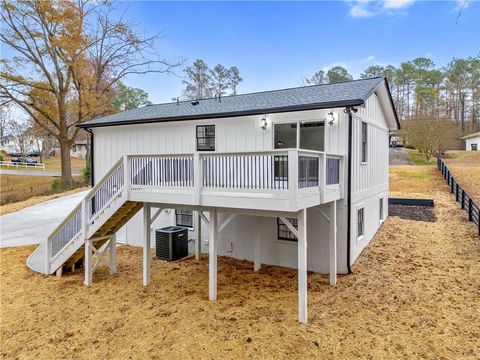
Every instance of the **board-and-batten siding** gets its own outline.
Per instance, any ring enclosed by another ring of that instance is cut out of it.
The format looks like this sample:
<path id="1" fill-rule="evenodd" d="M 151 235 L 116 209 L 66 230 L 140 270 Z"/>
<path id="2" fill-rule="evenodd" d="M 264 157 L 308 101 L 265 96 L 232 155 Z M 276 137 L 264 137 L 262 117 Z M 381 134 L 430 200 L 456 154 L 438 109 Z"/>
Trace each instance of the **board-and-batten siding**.
<path id="1" fill-rule="evenodd" d="M 383 198 L 383 214 L 388 217 L 388 178 L 389 156 L 389 132 L 385 116 L 377 97 L 374 93 L 368 99 L 364 108 L 360 108 L 358 112 L 353 115 L 352 162 L 352 191 L 351 224 L 351 262 L 355 260 L 372 239 L 382 223 L 379 218 L 379 201 Z M 367 122 L 367 163 L 361 163 L 361 151 L 362 121 Z M 365 232 L 362 237 L 357 238 L 357 213 L 360 208 L 364 208 L 364 224 Z"/>
<path id="2" fill-rule="evenodd" d="M 366 108 L 360 108 L 358 112 L 353 117 L 353 142 L 352 161 L 353 165 L 352 178 L 352 188 L 353 202 L 362 197 L 361 193 L 369 190 L 374 192 L 375 189 L 384 187 L 388 185 L 389 145 L 388 147 L 389 133 L 385 117 L 375 94 L 367 99 Z M 367 122 L 367 162 L 362 164 L 361 157 L 361 131 L 362 121 Z"/>
<path id="3" fill-rule="evenodd" d="M 273 123 L 303 121 L 324 121 L 328 110 L 317 110 L 301 112 L 274 114 L 268 116 L 269 126 L 263 131 L 260 126 L 260 116 L 252 116 L 206 120 L 171 122 L 94 128 L 95 156 L 95 182 L 100 179 L 123 154 L 151 154 L 192 153 L 196 151 L 196 125 L 209 124 L 215 125 L 216 139 L 216 152 L 264 151 L 273 149 Z M 342 135 L 345 131 L 344 116 L 342 109 L 334 110 L 342 116 L 331 126 L 326 125 L 326 138 L 325 147 L 327 152 L 343 154 L 346 144 Z"/>

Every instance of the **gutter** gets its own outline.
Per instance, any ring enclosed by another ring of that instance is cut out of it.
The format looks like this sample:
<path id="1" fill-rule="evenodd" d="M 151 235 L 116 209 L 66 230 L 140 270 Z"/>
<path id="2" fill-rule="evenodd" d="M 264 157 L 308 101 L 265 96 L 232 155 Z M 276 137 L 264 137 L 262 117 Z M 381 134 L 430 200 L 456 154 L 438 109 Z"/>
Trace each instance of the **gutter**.
<path id="1" fill-rule="evenodd" d="M 91 170 L 90 179 L 91 184 L 92 188 L 95 184 L 94 170 L 94 135 L 93 131 L 89 128 L 85 127 L 84 130 L 91 134 L 90 147 L 90 172 Z"/>
<path id="2" fill-rule="evenodd" d="M 347 219 L 347 266 L 348 274 L 352 274 L 351 263 L 351 211 L 352 203 L 351 199 L 352 185 L 352 147 L 353 131 L 353 127 L 352 106 L 347 106 L 345 111 L 348 115 L 348 161 L 347 182 L 348 180 L 347 189 L 347 206 L 348 210 Z M 357 111 L 354 109 L 355 113 Z"/>

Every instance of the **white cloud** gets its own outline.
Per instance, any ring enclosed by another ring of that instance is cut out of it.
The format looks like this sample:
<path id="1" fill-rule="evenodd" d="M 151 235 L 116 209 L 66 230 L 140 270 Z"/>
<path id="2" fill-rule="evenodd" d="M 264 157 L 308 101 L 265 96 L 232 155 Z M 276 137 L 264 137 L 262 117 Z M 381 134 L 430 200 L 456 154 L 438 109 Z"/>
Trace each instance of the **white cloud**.
<path id="1" fill-rule="evenodd" d="M 383 4 L 383 8 L 386 9 L 391 10 L 395 10 L 408 7 L 408 6 L 412 5 L 415 1 L 416 0 L 385 0 Z"/>
<path id="2" fill-rule="evenodd" d="M 363 5 L 358 4 L 356 5 L 351 6 L 349 13 L 350 16 L 355 17 L 361 17 L 365 18 L 366 17 L 370 17 L 374 15 L 374 13 L 366 9 Z"/>
<path id="3" fill-rule="evenodd" d="M 349 11 L 349 16 L 357 18 L 365 18 L 372 17 L 377 15 L 382 14 L 394 15 L 398 13 L 404 13 L 406 8 L 412 5 L 416 0 L 374 0 L 345 0 L 348 4 L 350 8 Z M 456 0 L 459 1 L 466 1 L 464 0 Z"/>

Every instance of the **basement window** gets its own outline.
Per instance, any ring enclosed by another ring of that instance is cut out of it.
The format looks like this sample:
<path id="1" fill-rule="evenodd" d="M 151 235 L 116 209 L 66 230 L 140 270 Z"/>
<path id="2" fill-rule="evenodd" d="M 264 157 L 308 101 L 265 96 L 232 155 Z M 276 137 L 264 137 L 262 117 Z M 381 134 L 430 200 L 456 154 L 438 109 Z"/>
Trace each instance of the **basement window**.
<path id="1" fill-rule="evenodd" d="M 197 151 L 215 151 L 215 125 L 198 125 L 196 128 L 197 147 Z"/>
<path id="2" fill-rule="evenodd" d="M 189 228 L 193 228 L 193 211 L 191 210 L 175 210 L 176 225 Z"/>
<path id="3" fill-rule="evenodd" d="M 280 218 L 277 218 L 277 235 L 279 240 L 284 240 L 297 242 L 298 240 L 297 238 L 291 231 L 282 221 Z M 287 220 L 292 224 L 294 228 L 298 230 L 298 220 L 295 218 L 288 218 Z"/>
<path id="4" fill-rule="evenodd" d="M 384 201 L 383 197 L 379 199 L 379 220 L 382 221 L 384 220 Z"/>
<path id="5" fill-rule="evenodd" d="M 364 235 L 364 208 L 361 208 L 357 210 L 357 237 L 360 238 Z"/>

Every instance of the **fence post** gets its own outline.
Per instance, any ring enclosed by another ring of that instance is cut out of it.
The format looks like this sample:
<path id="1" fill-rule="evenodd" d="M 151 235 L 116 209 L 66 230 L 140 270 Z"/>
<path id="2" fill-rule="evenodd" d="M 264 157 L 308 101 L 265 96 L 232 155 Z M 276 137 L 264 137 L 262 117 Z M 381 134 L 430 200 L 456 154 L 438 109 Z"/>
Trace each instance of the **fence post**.
<path id="1" fill-rule="evenodd" d="M 472 210 L 473 206 L 472 207 L 473 203 L 473 201 L 469 196 L 468 216 L 470 222 L 471 221 L 473 220 L 473 214 Z"/>
<path id="2" fill-rule="evenodd" d="M 461 204 L 461 209 L 464 209 L 464 204 L 465 194 L 465 190 L 462 189 Z"/>
<path id="3" fill-rule="evenodd" d="M 456 202 L 460 201 L 459 200 L 459 186 L 457 182 L 456 187 L 456 195 L 455 193 Z"/>
<path id="4" fill-rule="evenodd" d="M 451 188 L 451 192 L 453 195 L 454 191 L 455 179 L 454 180 L 453 176 L 451 176 L 451 182 L 450 186 Z"/>

